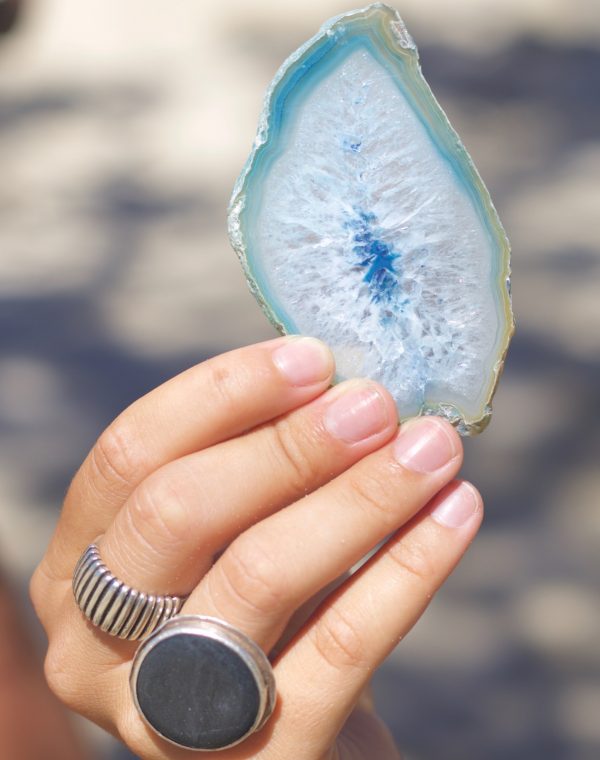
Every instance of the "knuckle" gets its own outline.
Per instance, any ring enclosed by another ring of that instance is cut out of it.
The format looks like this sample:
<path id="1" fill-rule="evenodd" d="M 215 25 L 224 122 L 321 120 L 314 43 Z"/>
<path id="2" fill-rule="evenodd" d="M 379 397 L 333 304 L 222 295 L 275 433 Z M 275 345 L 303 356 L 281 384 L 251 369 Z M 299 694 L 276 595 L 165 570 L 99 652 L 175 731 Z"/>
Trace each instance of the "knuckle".
<path id="1" fill-rule="evenodd" d="M 254 614 L 271 614 L 275 610 L 280 611 L 285 604 L 286 593 L 286 584 L 281 568 L 276 565 L 267 549 L 263 548 L 256 540 L 238 539 L 229 548 L 220 561 L 219 565 L 227 585 L 235 598 L 235 602 L 250 610 Z"/>
<path id="2" fill-rule="evenodd" d="M 40 612 L 43 606 L 43 602 L 48 588 L 48 582 L 41 564 L 36 567 L 36 568 L 29 582 L 29 595 L 36 614 L 40 617 Z"/>
<path id="3" fill-rule="evenodd" d="M 52 573 L 48 562 L 45 557 L 36 568 L 29 582 L 29 596 L 34 610 L 46 632 L 49 633 L 54 616 L 55 604 L 64 586 L 64 579 L 58 577 Z M 68 583 L 70 587 L 71 582 L 69 579 Z"/>
<path id="4" fill-rule="evenodd" d="M 368 654 L 364 639 L 359 632 L 355 622 L 333 605 L 318 620 L 313 630 L 314 644 L 321 657 L 330 666 L 338 670 L 368 667 Z"/>
<path id="5" fill-rule="evenodd" d="M 399 505 L 401 498 L 396 480 L 389 472 L 375 472 L 362 467 L 362 471 L 349 475 L 348 490 L 354 503 L 369 514 L 374 516 L 388 526 L 395 526 L 398 521 L 400 512 Z"/>
<path id="6" fill-rule="evenodd" d="M 140 437 L 131 422 L 126 421 L 125 417 L 121 416 L 114 421 L 99 437 L 91 453 L 91 462 L 94 469 L 103 482 L 121 487 L 129 488 L 138 481 L 141 472 L 145 470 L 146 455 Z"/>
<path id="7" fill-rule="evenodd" d="M 265 362 L 259 353 L 252 349 L 243 349 L 207 361 L 200 365 L 197 376 L 197 380 L 204 394 L 208 393 L 212 395 L 211 406 L 218 408 L 219 412 L 237 416 L 245 407 L 249 397 L 256 396 L 257 389 L 260 391 L 272 386 L 274 368 L 271 362 Z"/>
<path id="8" fill-rule="evenodd" d="M 132 496 L 129 522 L 133 532 L 143 539 L 145 543 L 153 546 L 178 545 L 185 541 L 189 534 L 189 514 L 185 498 L 176 484 L 176 479 L 159 472 L 155 475 L 145 480 L 137 487 Z"/>
<path id="9" fill-rule="evenodd" d="M 215 406 L 225 414 L 232 414 L 237 412 L 239 406 L 240 388 L 244 385 L 243 378 L 245 371 L 244 365 L 240 363 L 234 371 L 220 360 L 213 363 L 209 361 L 204 365 L 204 369 L 206 376 L 204 387 L 210 388 L 215 398 Z"/>
<path id="10" fill-rule="evenodd" d="M 114 723 L 119 737 L 135 755 L 137 757 L 150 758 L 149 743 L 150 745 L 147 727 L 142 721 L 136 710 L 129 708 L 121 710 L 114 717 Z"/>
<path id="11" fill-rule="evenodd" d="M 315 442 L 309 439 L 305 431 L 300 427 L 295 427 L 286 419 L 281 419 L 271 427 L 276 458 L 285 470 L 294 490 L 298 492 L 307 492 L 311 484 L 319 480 L 319 457 L 315 456 L 316 452 Z"/>
<path id="12" fill-rule="evenodd" d="M 79 690 L 74 678 L 72 664 L 72 658 L 66 655 L 67 649 L 60 637 L 51 639 L 44 662 L 44 675 L 50 689 L 63 703 L 72 709 L 76 709 L 79 701 L 78 696 Z"/>
<path id="13" fill-rule="evenodd" d="M 391 560 L 399 569 L 401 573 L 407 575 L 421 585 L 429 587 L 436 575 L 434 559 L 431 554 L 423 544 L 415 541 L 403 541 L 401 540 L 396 543 L 392 544 L 388 553 Z"/>

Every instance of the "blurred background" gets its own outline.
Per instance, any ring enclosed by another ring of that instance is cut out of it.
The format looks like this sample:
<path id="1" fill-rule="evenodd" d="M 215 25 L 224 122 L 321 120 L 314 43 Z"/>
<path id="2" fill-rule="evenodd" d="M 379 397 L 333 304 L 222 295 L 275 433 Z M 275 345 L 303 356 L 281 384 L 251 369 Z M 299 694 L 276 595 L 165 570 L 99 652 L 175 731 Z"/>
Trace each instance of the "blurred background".
<path id="1" fill-rule="evenodd" d="M 352 3 L 327 0 L 177 0 L 23 0 L 0 0 L 0 425 L 0 563 L 42 652 L 43 640 L 26 599 L 27 580 L 47 544 L 69 478 L 102 428 L 128 403 L 168 377 L 215 353 L 273 335 L 249 293 L 226 236 L 226 207 L 233 183 L 250 149 L 264 90 L 281 62 L 329 16 L 352 8 Z M 376 676 L 377 700 L 409 760 L 597 760 L 600 756 L 600 117 L 600 2 L 596 0 L 403 0 L 397 4 L 420 48 L 424 73 L 473 156 L 491 192 L 513 244 L 514 302 L 518 328 L 497 397 L 492 425 L 482 437 L 468 442 L 465 472 L 480 488 L 488 504 L 485 526 L 464 561 L 417 628 Z M 77 756 L 101 760 L 130 757 L 116 742 L 81 720 L 74 727 L 88 749 Z"/>

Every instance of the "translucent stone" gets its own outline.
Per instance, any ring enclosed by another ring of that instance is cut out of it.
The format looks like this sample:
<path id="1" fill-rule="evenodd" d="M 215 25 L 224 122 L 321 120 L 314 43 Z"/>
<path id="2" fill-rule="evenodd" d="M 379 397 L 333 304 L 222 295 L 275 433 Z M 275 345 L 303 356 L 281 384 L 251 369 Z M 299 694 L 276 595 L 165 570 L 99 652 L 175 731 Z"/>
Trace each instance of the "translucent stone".
<path id="1" fill-rule="evenodd" d="M 416 48 L 397 12 L 379 3 L 332 19 L 282 65 L 268 92 L 253 151 L 234 189 L 229 216 L 230 239 L 244 267 L 250 287 L 269 318 L 281 332 L 308 334 L 324 339 L 335 352 L 338 380 L 359 376 L 373 378 L 386 386 L 395 398 L 402 418 L 423 414 L 440 414 L 451 420 L 463 435 L 481 431 L 490 419 L 490 405 L 513 329 L 509 289 L 509 244 L 488 193 L 471 160 L 421 74 Z"/>

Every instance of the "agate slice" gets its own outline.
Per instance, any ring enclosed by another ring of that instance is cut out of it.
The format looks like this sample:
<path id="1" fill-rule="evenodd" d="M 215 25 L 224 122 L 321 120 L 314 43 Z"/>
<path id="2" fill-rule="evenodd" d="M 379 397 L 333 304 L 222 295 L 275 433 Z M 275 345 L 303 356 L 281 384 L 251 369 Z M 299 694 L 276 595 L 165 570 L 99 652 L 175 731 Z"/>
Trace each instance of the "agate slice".
<path id="1" fill-rule="evenodd" d="M 439 414 L 449 419 L 463 435 L 480 432 L 491 418 L 490 405 L 513 329 L 509 289 L 509 244 L 488 193 L 471 160 L 421 74 L 416 48 L 397 12 L 380 3 L 333 18 L 282 65 L 268 92 L 253 151 L 234 189 L 229 216 L 230 239 L 244 267 L 249 285 L 268 317 L 281 332 L 318 336 L 333 348 L 338 380 L 367 376 L 385 385 L 395 398 L 402 419 L 421 414 Z"/>

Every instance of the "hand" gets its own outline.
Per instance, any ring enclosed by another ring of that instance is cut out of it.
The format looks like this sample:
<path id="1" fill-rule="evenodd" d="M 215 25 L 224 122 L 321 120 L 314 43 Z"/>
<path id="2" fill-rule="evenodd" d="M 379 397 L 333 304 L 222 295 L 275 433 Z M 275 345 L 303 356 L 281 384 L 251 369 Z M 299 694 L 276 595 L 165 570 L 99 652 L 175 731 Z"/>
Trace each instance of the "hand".
<path id="1" fill-rule="evenodd" d="M 99 536 L 102 558 L 113 574 L 133 587 L 153 593 L 190 595 L 182 612 L 220 617 L 246 633 L 273 657 L 278 694 L 277 707 L 267 726 L 236 747 L 210 755 L 217 760 L 326 760 L 390 760 L 399 757 L 386 730 L 378 720 L 364 692 L 374 670 L 408 632 L 473 539 L 482 518 L 481 498 L 471 485 L 454 481 L 462 462 L 461 441 L 449 423 L 429 416 L 398 427 L 395 405 L 386 390 L 369 381 L 355 380 L 330 388 L 334 360 L 319 341 L 294 337 L 278 339 L 219 356 L 187 371 L 134 403 L 103 433 L 74 478 L 51 543 L 31 582 L 32 599 L 50 640 L 45 669 L 50 686 L 66 704 L 117 735 L 143 760 L 169 760 L 199 756 L 166 743 L 143 724 L 130 697 L 128 678 L 136 644 L 106 635 L 86 621 L 74 602 L 70 581 L 81 551 Z M 358 572 L 338 583 L 285 645 L 282 638 L 294 615 L 387 537 L 392 536 Z"/>

